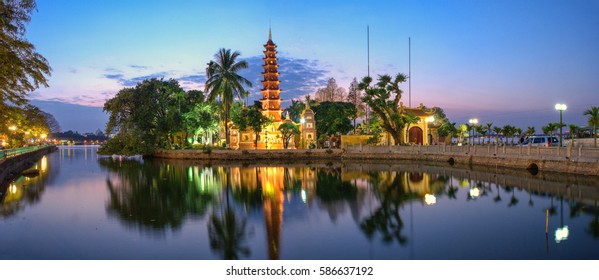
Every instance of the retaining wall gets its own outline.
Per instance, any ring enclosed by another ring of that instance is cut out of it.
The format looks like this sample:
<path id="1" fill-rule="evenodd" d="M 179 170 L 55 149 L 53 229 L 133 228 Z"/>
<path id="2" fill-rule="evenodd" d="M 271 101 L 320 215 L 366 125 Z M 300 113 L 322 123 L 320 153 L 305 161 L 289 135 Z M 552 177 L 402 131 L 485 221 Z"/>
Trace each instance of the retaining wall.
<path id="1" fill-rule="evenodd" d="M 322 149 L 310 150 L 247 150 L 243 151 L 229 150 L 213 150 L 209 152 L 201 150 L 159 150 L 153 156 L 161 158 L 207 160 L 225 161 L 232 160 L 246 161 L 257 160 L 272 160 L 283 161 L 306 160 L 348 161 L 357 160 L 365 160 L 374 162 L 403 161 L 420 161 L 445 162 L 458 165 L 473 166 L 484 166 L 494 168 L 508 168 L 524 170 L 528 169 L 549 172 L 558 172 L 599 176 L 599 160 L 594 157 L 572 156 L 575 152 L 566 153 L 566 151 L 562 151 L 562 155 L 532 152 L 542 150 L 536 149 L 529 152 L 525 149 L 512 147 L 508 149 L 502 148 L 498 150 L 487 148 L 479 148 L 479 150 L 490 151 L 490 153 L 477 152 L 475 148 L 461 148 L 450 151 L 446 148 L 437 147 L 428 149 L 424 147 L 394 146 L 372 147 L 364 146 L 359 148 L 355 147 L 348 147 L 341 149 L 326 150 Z M 510 150 L 520 152 L 510 153 Z"/>
<path id="2" fill-rule="evenodd" d="M 29 152 L 18 155 L 0 160 L 0 187 L 5 186 L 7 182 L 11 181 L 19 175 L 25 170 L 31 167 L 36 162 L 44 155 L 57 150 L 57 146 L 47 146 L 34 151 Z"/>

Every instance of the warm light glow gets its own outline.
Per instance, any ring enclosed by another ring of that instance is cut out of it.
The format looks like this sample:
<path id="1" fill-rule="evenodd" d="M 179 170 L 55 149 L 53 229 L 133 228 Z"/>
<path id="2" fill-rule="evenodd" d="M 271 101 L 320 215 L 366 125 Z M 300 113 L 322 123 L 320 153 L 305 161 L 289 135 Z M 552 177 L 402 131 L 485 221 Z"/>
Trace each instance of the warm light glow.
<path id="1" fill-rule="evenodd" d="M 432 205 L 436 203 L 436 197 L 432 194 L 426 194 L 425 197 L 425 203 L 428 205 Z"/>
<path id="2" fill-rule="evenodd" d="M 14 126 L 10 126 L 9 129 L 10 130 L 15 131 L 16 130 L 16 126 L 12 125 Z"/>
<path id="3" fill-rule="evenodd" d="M 43 156 L 41 160 L 41 171 L 43 172 L 47 170 L 47 157 L 45 156 Z"/>
<path id="4" fill-rule="evenodd" d="M 306 192 L 307 191 L 303 190 L 301 192 L 301 198 L 304 203 L 306 203 L 306 196 L 307 198 L 306 193 Z"/>
<path id="5" fill-rule="evenodd" d="M 559 103 L 555 105 L 555 109 L 559 111 L 565 111 L 567 108 L 566 104 L 559 104 Z"/>
<path id="6" fill-rule="evenodd" d="M 475 119 L 470 119 L 469 122 L 470 124 L 474 124 L 474 125 L 478 124 L 479 120 L 478 122 L 478 119 L 474 118 Z"/>
<path id="7" fill-rule="evenodd" d="M 12 194 L 15 194 L 17 192 L 17 188 L 16 185 L 12 184 L 10 187 L 10 190 Z"/>
<path id="8" fill-rule="evenodd" d="M 434 122 L 435 120 L 434 116 L 429 116 L 431 117 L 427 117 L 425 120 L 425 121 L 431 123 L 429 122 Z"/>
<path id="9" fill-rule="evenodd" d="M 300 121 L 301 124 L 304 124 L 305 123 L 305 119 L 303 118 L 301 118 Z"/>
<path id="10" fill-rule="evenodd" d="M 567 240 L 567 239 L 569 235 L 569 231 L 568 226 L 565 226 L 561 228 L 557 228 L 555 232 L 555 239 L 556 243 L 560 243 L 562 241 Z"/>
<path id="11" fill-rule="evenodd" d="M 46 134 L 42 134 L 39 136 L 43 139 L 44 139 L 48 136 Z"/>
<path id="12" fill-rule="evenodd" d="M 469 192 L 471 197 L 478 197 L 480 194 L 480 190 L 477 188 L 473 188 L 472 190 L 471 188 Z"/>

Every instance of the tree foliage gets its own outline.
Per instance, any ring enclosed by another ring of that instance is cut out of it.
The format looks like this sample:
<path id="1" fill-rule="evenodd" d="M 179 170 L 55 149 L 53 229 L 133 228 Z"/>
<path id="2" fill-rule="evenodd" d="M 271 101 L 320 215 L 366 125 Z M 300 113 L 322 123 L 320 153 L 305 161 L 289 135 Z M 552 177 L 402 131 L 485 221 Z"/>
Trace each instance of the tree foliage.
<path id="1" fill-rule="evenodd" d="M 398 87 L 407 80 L 406 76 L 400 73 L 393 79 L 388 75 L 383 75 L 379 76 L 378 81 L 375 85 L 371 85 L 372 81 L 372 77 L 364 77 L 362 81 L 359 85 L 359 89 L 364 90 L 365 94 L 362 100 L 370 107 L 373 113 L 377 115 L 381 122 L 381 128 L 392 136 L 396 145 L 404 142 L 401 136 L 405 125 L 399 104 L 403 91 Z"/>
<path id="2" fill-rule="evenodd" d="M 316 93 L 316 101 L 321 102 L 342 102 L 344 99 L 345 89 L 338 86 L 334 78 L 330 78 L 327 83 L 326 87 L 318 89 Z"/>
<path id="3" fill-rule="evenodd" d="M 174 134 L 184 130 L 182 119 L 181 104 L 186 103 L 175 97 L 184 92 L 176 80 L 159 80 L 154 78 L 138 84 L 133 88 L 125 88 L 119 91 L 115 97 L 107 101 L 104 105 L 104 111 L 110 114 L 106 130 L 107 135 L 115 134 L 116 136 L 108 141 L 98 152 L 105 154 L 144 155 L 152 154 L 159 147 L 172 147 Z"/>
<path id="4" fill-rule="evenodd" d="M 2 0 L 0 3 L 0 109 L 5 111 L 7 102 L 17 105 L 22 105 L 26 103 L 25 95 L 41 86 L 48 87 L 46 77 L 50 75 L 51 69 L 47 61 L 43 56 L 36 52 L 34 45 L 27 41 L 25 37 L 26 25 L 31 19 L 30 14 L 36 7 L 35 1 L 31 0 Z"/>
<path id="5" fill-rule="evenodd" d="M 284 123 L 279 126 L 278 130 L 281 132 L 282 136 L 283 145 L 286 150 L 290 141 L 295 135 L 300 135 L 300 131 L 296 124 L 290 123 Z"/>
<path id="6" fill-rule="evenodd" d="M 345 102 L 322 102 L 312 108 L 315 115 L 315 121 L 317 132 L 317 137 L 333 135 L 339 133 L 344 135 L 353 129 L 351 121 L 356 116 L 356 109 L 353 104 Z"/>
<path id="7" fill-rule="evenodd" d="M 356 125 L 356 118 L 365 116 L 366 108 L 365 104 L 362 100 L 363 95 L 361 90 L 359 88 L 359 84 L 356 79 L 357 78 L 354 78 L 349 87 L 348 92 L 347 99 L 346 97 L 347 102 L 351 103 L 355 106 L 357 111 L 356 116 L 353 120 L 354 126 L 354 133 L 355 135 Z"/>
<path id="8" fill-rule="evenodd" d="M 221 48 L 215 55 L 215 60 L 209 62 L 206 71 L 207 78 L 206 85 L 206 91 L 209 95 L 209 100 L 212 101 L 218 97 L 224 113 L 223 123 L 224 121 L 227 148 L 229 145 L 229 129 L 228 124 L 230 120 L 230 108 L 235 98 L 243 99 L 247 94 L 243 85 L 251 87 L 251 82 L 237 73 L 241 70 L 249 67 L 246 61 L 236 61 L 240 55 L 238 51 L 233 52 L 229 49 Z"/>
<path id="9" fill-rule="evenodd" d="M 583 115 L 588 116 L 587 121 L 589 125 L 593 127 L 593 131 L 592 132 L 594 139 L 594 147 L 597 147 L 597 126 L 599 126 L 599 107 L 595 106 L 592 106 L 591 108 L 584 111 Z"/>

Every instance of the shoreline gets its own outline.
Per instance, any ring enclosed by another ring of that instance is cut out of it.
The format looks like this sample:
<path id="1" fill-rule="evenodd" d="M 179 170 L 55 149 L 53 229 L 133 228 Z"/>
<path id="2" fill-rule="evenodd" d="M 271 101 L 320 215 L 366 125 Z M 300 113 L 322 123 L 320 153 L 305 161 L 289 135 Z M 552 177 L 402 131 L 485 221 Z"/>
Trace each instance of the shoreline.
<path id="1" fill-rule="evenodd" d="M 24 171 L 28 169 L 36 163 L 39 159 L 45 155 L 53 152 L 59 149 L 55 146 L 48 146 L 37 150 L 25 153 L 12 157 L 4 159 L 0 161 L 0 192 L 4 193 L 5 192 L 4 188 L 7 183 L 13 180 L 19 176 Z"/>

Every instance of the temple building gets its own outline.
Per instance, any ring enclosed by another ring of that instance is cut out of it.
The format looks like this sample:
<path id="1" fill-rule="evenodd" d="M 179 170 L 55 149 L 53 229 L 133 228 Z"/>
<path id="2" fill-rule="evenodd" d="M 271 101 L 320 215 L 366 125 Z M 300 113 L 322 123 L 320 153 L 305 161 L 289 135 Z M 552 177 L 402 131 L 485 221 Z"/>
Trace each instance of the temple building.
<path id="1" fill-rule="evenodd" d="M 272 40 L 271 30 L 269 28 L 268 40 L 264 46 L 263 70 L 262 75 L 263 76 L 261 93 L 262 97 L 260 100 L 262 114 L 272 119 L 273 123 L 270 125 L 259 134 L 257 149 L 284 149 L 282 135 L 278 129 L 281 124 L 286 123 L 293 123 L 302 131 L 300 138 L 304 140 L 308 143 L 315 141 L 316 135 L 316 130 L 313 111 L 308 108 L 302 113 L 302 119 L 306 123 L 296 124 L 288 117 L 284 120 L 281 107 L 282 100 L 280 96 L 281 93 L 277 59 L 277 46 Z M 256 149 L 255 144 L 256 134 L 252 130 L 240 131 L 233 125 L 231 128 L 231 138 L 232 148 L 237 149 Z M 299 144 L 292 138 L 288 145 L 288 149 L 300 148 Z M 304 148 L 308 148 L 307 144 Z"/>
<path id="2" fill-rule="evenodd" d="M 402 115 L 414 114 L 419 120 L 414 124 L 406 125 L 401 133 L 401 136 L 404 144 L 423 145 L 433 145 L 438 143 L 439 136 L 437 130 L 440 127 L 434 125 L 434 119 L 435 111 L 424 107 L 422 103 L 417 107 L 408 107 L 403 105 L 403 102 L 400 102 L 400 111 Z M 367 142 L 371 135 L 341 135 L 341 146 L 350 145 L 356 145 L 360 144 L 367 145 Z M 384 131 L 378 145 L 396 145 L 392 136 L 385 132 Z"/>

